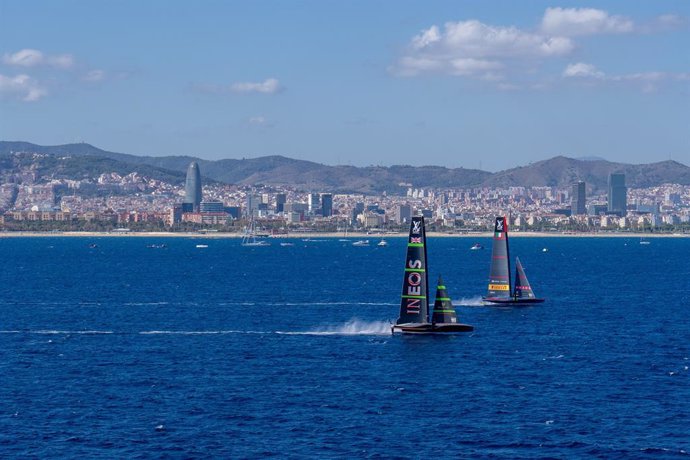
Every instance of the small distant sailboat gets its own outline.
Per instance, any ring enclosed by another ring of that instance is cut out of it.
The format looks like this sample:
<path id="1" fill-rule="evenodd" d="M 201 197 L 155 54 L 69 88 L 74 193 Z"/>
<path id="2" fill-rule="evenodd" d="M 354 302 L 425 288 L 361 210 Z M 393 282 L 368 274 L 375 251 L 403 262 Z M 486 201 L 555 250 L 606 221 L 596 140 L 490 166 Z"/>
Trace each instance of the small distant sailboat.
<path id="1" fill-rule="evenodd" d="M 445 285 L 439 276 L 436 299 L 431 323 L 429 319 L 428 284 L 426 241 L 423 216 L 412 217 L 409 237 L 401 300 L 400 315 L 392 329 L 393 334 L 397 332 L 411 334 L 428 334 L 466 332 L 474 330 L 472 326 L 457 322 L 457 315 L 447 294 Z"/>
<path id="2" fill-rule="evenodd" d="M 352 243 L 352 246 L 358 246 L 360 247 L 365 246 L 369 246 L 369 240 L 359 240 Z"/>
<path id="3" fill-rule="evenodd" d="M 384 239 L 382 238 L 377 244 L 377 246 L 382 247 L 388 246 L 388 242 Z"/>
<path id="4" fill-rule="evenodd" d="M 516 259 L 516 266 L 515 285 L 511 283 L 510 260 L 507 222 L 505 217 L 496 217 L 492 251 L 492 259 L 487 296 L 482 299 L 485 305 L 502 306 L 514 306 L 535 304 L 544 302 L 543 298 L 536 297 L 528 281 L 519 259 Z"/>
<path id="5" fill-rule="evenodd" d="M 639 242 L 640 245 L 649 245 L 650 243 L 650 241 L 643 237 L 642 237 Z"/>
<path id="6" fill-rule="evenodd" d="M 485 248 L 480 244 L 480 243 L 476 243 L 469 249 L 472 250 L 480 250 Z"/>
<path id="7" fill-rule="evenodd" d="M 208 245 L 204 244 L 198 244 L 194 247 L 199 248 L 208 248 Z"/>
<path id="8" fill-rule="evenodd" d="M 242 240 L 241 245 L 248 247 L 255 247 L 270 246 L 271 244 L 270 242 L 263 240 L 257 238 L 254 222 L 255 221 L 251 220 L 249 226 L 245 230 Z"/>

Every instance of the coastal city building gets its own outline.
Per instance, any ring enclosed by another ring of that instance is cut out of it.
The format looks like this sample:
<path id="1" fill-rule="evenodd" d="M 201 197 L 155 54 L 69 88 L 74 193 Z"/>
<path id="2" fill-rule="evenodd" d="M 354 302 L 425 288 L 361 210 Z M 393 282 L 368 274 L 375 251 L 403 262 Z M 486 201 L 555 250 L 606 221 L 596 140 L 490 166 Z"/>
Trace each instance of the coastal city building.
<path id="1" fill-rule="evenodd" d="M 333 215 L 333 194 L 321 194 L 321 215 L 324 217 L 329 217 Z"/>
<path id="2" fill-rule="evenodd" d="M 621 216 L 625 215 L 627 211 L 627 189 L 625 183 L 625 174 L 621 173 L 612 173 L 609 175 L 608 188 L 608 212 L 614 214 Z"/>
<path id="3" fill-rule="evenodd" d="M 279 193 L 275 195 L 275 201 L 276 203 L 275 210 L 277 213 L 281 213 L 284 211 L 284 207 L 287 201 L 287 194 L 285 193 Z"/>
<path id="4" fill-rule="evenodd" d="M 310 193 L 308 196 L 308 212 L 313 214 L 317 212 L 317 211 L 320 207 L 321 203 L 320 202 L 320 195 L 317 193 Z"/>
<path id="5" fill-rule="evenodd" d="M 39 230 L 106 230 L 115 228 L 189 230 L 211 226 L 224 231 L 240 231 L 250 218 L 267 233 L 283 234 L 287 232 L 318 231 L 346 232 L 357 230 L 394 232 L 403 230 L 412 216 L 421 214 L 427 217 L 430 230 L 454 233 L 489 230 L 497 214 L 507 216 L 515 231 L 557 231 L 561 232 L 636 231 L 690 232 L 690 186 L 670 183 L 644 188 L 627 187 L 624 174 L 612 173 L 603 184 L 577 182 L 564 187 L 546 186 L 467 187 L 463 188 L 423 187 L 406 184 L 400 186 L 399 193 L 362 194 L 358 193 L 318 193 L 289 186 L 202 184 L 198 165 L 190 165 L 185 180 L 174 183 L 154 179 L 135 172 L 124 174 L 113 172 L 96 174 L 92 177 L 60 178 L 40 175 L 30 162 L 17 161 L 21 166 L 0 176 L 0 230 L 34 229 Z M 30 158 L 40 158 L 40 154 L 31 154 Z"/>
<path id="6" fill-rule="evenodd" d="M 197 162 L 191 162 L 187 170 L 185 185 L 185 198 L 183 204 L 187 205 L 187 211 L 191 207 L 191 212 L 198 212 L 200 204 L 202 200 L 202 187 L 200 171 Z"/>
<path id="7" fill-rule="evenodd" d="M 406 204 L 401 204 L 396 206 L 395 221 L 399 224 L 404 224 L 410 221 L 412 216 L 411 209 L 410 205 Z"/>
<path id="8" fill-rule="evenodd" d="M 586 214 L 586 187 L 585 182 L 580 181 L 573 185 L 572 189 L 571 204 L 571 215 L 582 215 Z"/>

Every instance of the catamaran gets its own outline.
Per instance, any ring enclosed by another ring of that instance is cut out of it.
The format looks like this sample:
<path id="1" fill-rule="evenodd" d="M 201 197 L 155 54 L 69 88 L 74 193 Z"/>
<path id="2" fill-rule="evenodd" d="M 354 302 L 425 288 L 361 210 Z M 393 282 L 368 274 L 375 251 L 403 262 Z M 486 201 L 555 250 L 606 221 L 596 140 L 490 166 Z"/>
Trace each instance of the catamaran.
<path id="1" fill-rule="evenodd" d="M 474 330 L 472 326 L 457 322 L 457 315 L 447 294 L 445 286 L 440 277 L 437 289 L 437 293 L 432 320 L 429 322 L 429 306 L 428 302 L 429 294 L 428 284 L 426 239 L 423 216 L 412 217 L 409 237 L 401 300 L 400 315 L 392 329 L 392 333 L 425 334 L 465 332 Z"/>
<path id="2" fill-rule="evenodd" d="M 482 299 L 485 305 L 506 306 L 527 305 L 544 302 L 543 298 L 536 297 L 528 281 L 523 268 L 518 258 L 516 258 L 516 266 L 515 283 L 513 284 L 511 278 L 507 219 L 503 216 L 496 218 L 493 241 L 492 257 L 487 296 Z"/>

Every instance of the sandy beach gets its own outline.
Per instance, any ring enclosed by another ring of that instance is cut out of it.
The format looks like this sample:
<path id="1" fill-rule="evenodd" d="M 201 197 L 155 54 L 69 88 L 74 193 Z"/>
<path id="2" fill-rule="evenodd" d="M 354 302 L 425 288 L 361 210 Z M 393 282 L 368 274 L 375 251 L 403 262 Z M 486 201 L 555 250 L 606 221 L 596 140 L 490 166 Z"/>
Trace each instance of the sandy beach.
<path id="1" fill-rule="evenodd" d="M 207 232 L 83 232 L 0 232 L 0 238 L 33 237 L 86 237 L 95 238 L 106 237 L 129 238 L 133 237 L 160 238 L 242 238 L 242 233 Z M 511 232 L 510 237 L 522 238 L 526 237 L 531 238 L 689 238 L 690 234 L 668 233 L 635 233 L 613 232 L 587 233 L 528 232 Z M 296 232 L 284 235 L 276 235 L 269 238 L 282 238 L 309 239 L 330 238 L 367 239 L 373 240 L 381 238 L 401 238 L 406 237 L 407 233 L 368 234 L 363 232 L 350 232 L 346 235 L 340 232 Z M 490 238 L 493 232 L 458 233 L 428 232 L 427 237 L 460 238 Z"/>

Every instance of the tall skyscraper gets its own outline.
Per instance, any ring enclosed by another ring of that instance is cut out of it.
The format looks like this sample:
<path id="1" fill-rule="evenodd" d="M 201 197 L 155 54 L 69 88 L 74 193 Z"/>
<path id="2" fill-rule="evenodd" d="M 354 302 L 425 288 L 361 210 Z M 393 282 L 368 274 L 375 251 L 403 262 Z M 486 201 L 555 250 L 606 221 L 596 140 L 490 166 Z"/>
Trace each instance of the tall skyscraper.
<path id="1" fill-rule="evenodd" d="M 329 217 L 333 215 L 333 201 L 332 194 L 321 194 L 321 201 L 322 217 Z"/>
<path id="2" fill-rule="evenodd" d="M 308 210 L 310 213 L 314 213 L 320 206 L 320 198 L 319 194 L 315 193 L 310 193 L 308 196 Z"/>
<path id="3" fill-rule="evenodd" d="M 580 181 L 572 185 L 571 208 L 571 215 L 582 215 L 586 214 L 586 186 L 584 181 Z"/>
<path id="4" fill-rule="evenodd" d="M 398 205 L 396 209 L 396 222 L 400 224 L 410 222 L 411 218 L 411 207 L 407 203 L 403 205 Z"/>
<path id="5" fill-rule="evenodd" d="M 259 206 L 261 203 L 261 196 L 252 193 L 248 193 L 246 197 L 246 217 L 252 217 L 259 208 Z"/>
<path id="6" fill-rule="evenodd" d="M 627 212 L 627 188 L 625 184 L 625 174 L 621 173 L 613 173 L 609 175 L 608 190 L 608 212 L 617 214 L 620 216 L 625 216 Z"/>
<path id="7" fill-rule="evenodd" d="M 185 198 L 183 203 L 187 204 L 191 204 L 194 212 L 198 212 L 200 204 L 202 200 L 202 189 L 200 171 L 197 162 L 193 162 L 188 166 L 185 185 Z"/>
<path id="8" fill-rule="evenodd" d="M 276 194 L 276 212 L 280 213 L 284 211 L 284 206 L 286 203 L 286 194 L 284 193 L 278 193 L 280 194 Z"/>

